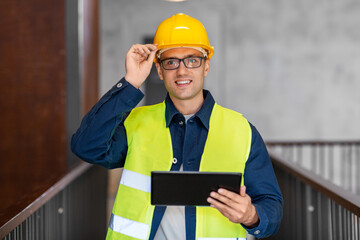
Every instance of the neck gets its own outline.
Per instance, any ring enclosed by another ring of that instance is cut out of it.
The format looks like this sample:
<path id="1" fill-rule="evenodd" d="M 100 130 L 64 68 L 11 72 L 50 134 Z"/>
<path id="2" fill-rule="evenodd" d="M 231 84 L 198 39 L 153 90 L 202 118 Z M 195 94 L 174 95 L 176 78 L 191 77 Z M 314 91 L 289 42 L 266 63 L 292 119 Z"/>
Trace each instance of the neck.
<path id="1" fill-rule="evenodd" d="M 204 100 L 202 92 L 199 96 L 194 99 L 190 99 L 186 100 L 174 98 L 175 97 L 170 96 L 170 98 L 172 101 L 177 110 L 184 115 L 188 115 L 197 113 L 200 109 L 203 104 Z"/>

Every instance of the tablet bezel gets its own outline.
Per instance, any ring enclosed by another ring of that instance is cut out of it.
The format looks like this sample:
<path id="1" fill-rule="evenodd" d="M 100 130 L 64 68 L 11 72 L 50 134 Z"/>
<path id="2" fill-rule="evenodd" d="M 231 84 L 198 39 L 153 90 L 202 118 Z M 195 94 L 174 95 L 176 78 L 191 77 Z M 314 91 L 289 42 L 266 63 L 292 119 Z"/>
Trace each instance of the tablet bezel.
<path id="1" fill-rule="evenodd" d="M 242 177 L 242 173 L 236 172 L 199 172 L 181 171 L 183 172 L 175 171 L 153 171 L 151 174 L 151 204 L 161 206 L 208 206 L 210 205 L 206 200 L 211 191 L 216 191 L 220 188 L 224 188 L 239 194 Z"/>

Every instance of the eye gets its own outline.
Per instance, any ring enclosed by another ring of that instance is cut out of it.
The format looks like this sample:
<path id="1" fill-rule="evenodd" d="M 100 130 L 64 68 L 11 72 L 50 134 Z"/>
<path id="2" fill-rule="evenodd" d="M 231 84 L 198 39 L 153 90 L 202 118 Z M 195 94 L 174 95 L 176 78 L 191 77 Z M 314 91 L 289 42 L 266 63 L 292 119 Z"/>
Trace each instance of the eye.
<path id="1" fill-rule="evenodd" d="M 183 59 L 184 63 L 187 68 L 195 68 L 200 67 L 202 62 L 202 58 L 200 57 L 195 56 L 191 57 L 188 57 Z"/>
<path id="2" fill-rule="evenodd" d="M 170 66 L 178 64 L 177 63 L 177 61 L 173 59 L 167 59 L 169 60 L 165 60 L 164 64 L 165 62 L 165 66 L 166 65 Z"/>
<path id="3" fill-rule="evenodd" d="M 191 64 L 195 64 L 199 62 L 199 59 L 197 58 L 188 58 L 188 62 Z"/>

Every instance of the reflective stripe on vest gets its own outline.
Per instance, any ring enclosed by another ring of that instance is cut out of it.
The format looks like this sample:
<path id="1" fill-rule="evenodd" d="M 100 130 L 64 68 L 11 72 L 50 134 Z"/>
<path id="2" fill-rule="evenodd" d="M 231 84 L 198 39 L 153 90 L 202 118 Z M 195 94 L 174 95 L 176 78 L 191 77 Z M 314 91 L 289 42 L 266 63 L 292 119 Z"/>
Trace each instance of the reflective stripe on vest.
<path id="1" fill-rule="evenodd" d="M 146 240 L 150 230 L 150 226 L 147 224 L 142 223 L 131 220 L 112 214 L 109 226 L 110 229 L 114 231 L 134 238 Z"/>
<path id="2" fill-rule="evenodd" d="M 151 189 L 151 177 L 135 172 L 125 169 L 123 169 L 122 176 L 120 182 L 120 184 L 133 188 L 149 193 L 150 193 Z"/>
<path id="3" fill-rule="evenodd" d="M 128 150 L 121 182 L 114 204 L 113 215 L 119 217 L 134 226 L 139 223 L 150 227 L 145 240 L 149 237 L 154 211 L 154 206 L 150 205 L 150 196 L 149 183 L 151 179 L 151 171 L 170 171 L 173 157 L 170 130 L 166 127 L 165 116 L 165 102 L 159 104 L 133 109 L 125 121 L 125 125 L 127 136 Z M 244 172 L 246 162 L 249 155 L 251 143 L 251 128 L 246 119 L 240 114 L 215 104 L 209 121 L 209 130 L 200 165 L 199 171 L 236 172 Z M 196 239 L 213 239 L 246 239 L 246 232 L 241 225 L 232 223 L 217 210 L 210 207 L 196 207 Z M 134 239 L 136 234 L 132 235 L 123 231 L 128 225 L 112 220 L 112 224 L 108 231 L 107 239 Z"/>

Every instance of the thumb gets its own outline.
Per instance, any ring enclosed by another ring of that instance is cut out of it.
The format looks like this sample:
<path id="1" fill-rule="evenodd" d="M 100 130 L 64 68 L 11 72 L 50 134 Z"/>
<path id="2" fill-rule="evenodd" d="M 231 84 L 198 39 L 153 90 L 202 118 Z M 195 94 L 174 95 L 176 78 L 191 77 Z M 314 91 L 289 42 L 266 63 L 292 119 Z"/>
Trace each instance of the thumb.
<path id="1" fill-rule="evenodd" d="M 155 55 L 157 51 L 158 50 L 155 50 L 151 51 L 147 59 L 147 61 L 148 63 L 152 63 L 154 61 Z"/>
<path id="2" fill-rule="evenodd" d="M 246 186 L 241 186 L 240 191 L 240 195 L 243 197 L 247 196 L 246 195 Z"/>

